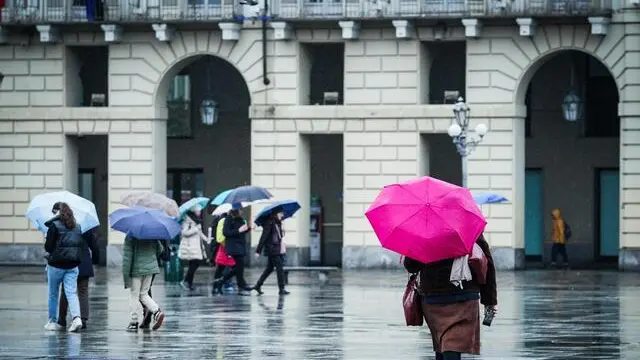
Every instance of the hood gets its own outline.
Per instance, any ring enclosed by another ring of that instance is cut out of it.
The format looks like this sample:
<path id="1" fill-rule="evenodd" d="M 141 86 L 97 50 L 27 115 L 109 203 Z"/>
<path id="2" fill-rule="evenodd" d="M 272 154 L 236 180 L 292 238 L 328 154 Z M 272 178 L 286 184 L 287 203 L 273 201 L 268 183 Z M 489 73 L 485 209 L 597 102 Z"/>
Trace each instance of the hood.
<path id="1" fill-rule="evenodd" d="M 557 220 L 562 218 L 561 216 L 561 212 L 559 208 L 556 208 L 552 210 L 552 217 Z"/>

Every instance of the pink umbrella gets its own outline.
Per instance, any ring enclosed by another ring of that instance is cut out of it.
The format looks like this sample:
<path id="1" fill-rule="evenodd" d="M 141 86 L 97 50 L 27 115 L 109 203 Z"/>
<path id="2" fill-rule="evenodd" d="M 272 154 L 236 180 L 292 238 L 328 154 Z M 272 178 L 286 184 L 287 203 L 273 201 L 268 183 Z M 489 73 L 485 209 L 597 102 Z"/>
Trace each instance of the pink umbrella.
<path id="1" fill-rule="evenodd" d="M 400 254 L 422 262 L 428 263 L 470 254 L 474 243 L 486 226 L 486 221 L 469 190 L 431 177 L 423 177 L 403 183 L 385 186 L 365 214 L 372 226 L 382 246 Z"/>

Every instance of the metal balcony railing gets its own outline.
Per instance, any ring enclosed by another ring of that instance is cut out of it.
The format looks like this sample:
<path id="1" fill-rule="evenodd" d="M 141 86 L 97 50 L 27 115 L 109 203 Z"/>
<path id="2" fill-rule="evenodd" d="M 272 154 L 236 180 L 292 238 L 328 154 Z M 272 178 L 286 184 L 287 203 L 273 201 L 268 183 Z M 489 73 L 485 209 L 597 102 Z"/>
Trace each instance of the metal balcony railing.
<path id="1" fill-rule="evenodd" d="M 270 11 L 273 18 L 291 20 L 365 19 L 370 18 L 443 18 L 541 16 L 579 16 L 608 14 L 612 9 L 612 0 L 270 0 Z M 10 24 L 67 23 L 79 23 L 91 21 L 114 23 L 157 22 L 211 22 L 237 19 L 236 14 L 242 14 L 243 8 L 236 0 L 106 0 L 104 7 L 88 12 L 84 0 L 10 0 L 0 12 L 0 23 Z"/>

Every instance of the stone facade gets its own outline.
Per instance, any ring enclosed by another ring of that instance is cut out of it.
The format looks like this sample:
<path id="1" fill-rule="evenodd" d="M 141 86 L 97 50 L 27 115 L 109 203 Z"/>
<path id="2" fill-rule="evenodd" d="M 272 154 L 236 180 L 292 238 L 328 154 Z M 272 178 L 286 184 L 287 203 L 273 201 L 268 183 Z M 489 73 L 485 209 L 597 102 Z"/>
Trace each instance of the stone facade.
<path id="1" fill-rule="evenodd" d="M 109 211 L 116 209 L 121 194 L 129 189 L 166 191 L 166 98 L 171 78 L 198 56 L 209 54 L 229 61 L 242 75 L 251 94 L 251 179 L 254 184 L 269 187 L 278 198 L 297 198 L 303 206 L 298 215 L 287 222 L 288 246 L 307 254 L 309 219 L 309 157 L 305 134 L 344 134 L 343 267 L 397 267 L 397 256 L 381 249 L 363 213 L 383 185 L 421 175 L 420 134 L 444 133 L 451 122 L 451 106 L 424 104 L 429 90 L 424 80 L 428 72 L 429 54 L 421 42 L 435 39 L 431 28 L 417 28 L 414 39 L 397 39 L 393 28 L 361 29 L 359 39 L 344 40 L 336 23 L 334 29 L 297 28 L 294 40 L 270 40 L 266 47 L 269 84 L 265 86 L 262 71 L 262 46 L 259 28 L 245 27 L 238 41 L 223 40 L 221 31 L 178 31 L 169 43 L 156 40 L 151 32 L 124 33 L 121 43 L 105 43 L 103 33 L 64 33 L 60 44 L 5 45 L 0 52 L 0 70 L 5 75 L 0 94 L 0 243 L 13 246 L 0 251 L 0 261 L 11 261 L 22 244 L 41 244 L 42 236 L 31 229 L 23 215 L 30 198 L 39 193 L 66 188 L 73 190 L 73 181 L 65 174 L 71 158 L 65 135 L 107 134 L 109 138 Z M 508 203 L 482 207 L 488 219 L 487 237 L 495 251 L 499 267 L 513 269 L 524 267 L 524 247 L 525 93 L 529 81 L 547 57 L 561 50 L 579 50 L 594 56 L 609 68 L 620 90 L 621 140 L 620 165 L 621 177 L 620 268 L 639 269 L 640 233 L 640 73 L 640 26 L 637 12 L 617 14 L 606 35 L 593 35 L 589 25 L 539 25 L 532 36 L 521 36 L 517 26 L 485 26 L 477 36 L 466 38 L 464 26 L 454 27 L 447 33 L 446 40 L 466 40 L 467 86 L 465 93 L 472 109 L 473 123 L 487 123 L 490 133 L 469 159 L 469 187 L 475 191 L 497 192 L 512 200 Z M 65 108 L 65 45 L 107 44 L 109 48 L 109 108 Z M 344 106 L 303 106 L 297 84 L 304 81 L 301 47 L 304 42 L 345 42 Z M 121 244 L 122 236 L 111 231 L 109 245 Z M 296 263 L 305 263 L 303 254 Z"/>

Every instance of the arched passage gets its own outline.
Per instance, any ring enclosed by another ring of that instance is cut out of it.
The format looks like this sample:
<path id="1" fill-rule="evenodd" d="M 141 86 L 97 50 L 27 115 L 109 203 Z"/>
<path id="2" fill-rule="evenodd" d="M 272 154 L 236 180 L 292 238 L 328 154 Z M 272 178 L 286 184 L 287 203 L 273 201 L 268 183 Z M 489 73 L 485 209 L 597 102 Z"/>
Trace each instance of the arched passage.
<path id="1" fill-rule="evenodd" d="M 225 189 L 249 183 L 251 178 L 251 123 L 248 115 L 251 102 L 250 92 L 243 76 L 233 65 L 221 58 L 209 55 L 199 55 L 185 59 L 168 70 L 158 86 L 156 93 L 156 107 L 167 107 L 167 194 L 179 203 L 195 196 L 212 196 Z M 213 124 L 203 124 L 200 108 L 204 99 L 216 101 L 218 115 L 217 122 Z"/>
<path id="2" fill-rule="evenodd" d="M 525 184 L 521 184 L 525 189 L 525 253 L 529 260 L 546 264 L 553 262 L 553 244 L 551 240 L 553 227 L 551 212 L 555 207 L 561 209 L 563 217 L 572 228 L 572 236 L 565 245 L 571 266 L 581 267 L 616 258 L 619 251 L 619 144 L 620 122 L 617 109 L 619 100 L 618 86 L 609 69 L 595 57 L 584 52 L 572 50 L 563 50 L 548 55 L 531 65 L 522 78 L 516 94 L 516 102 L 525 104 L 527 109 L 525 124 Z M 572 89 L 582 101 L 583 109 L 581 118 L 574 122 L 565 120 L 562 108 L 564 97 Z M 556 260 L 560 266 L 564 259 L 560 252 Z M 563 250 L 556 245 L 555 250 Z"/>

